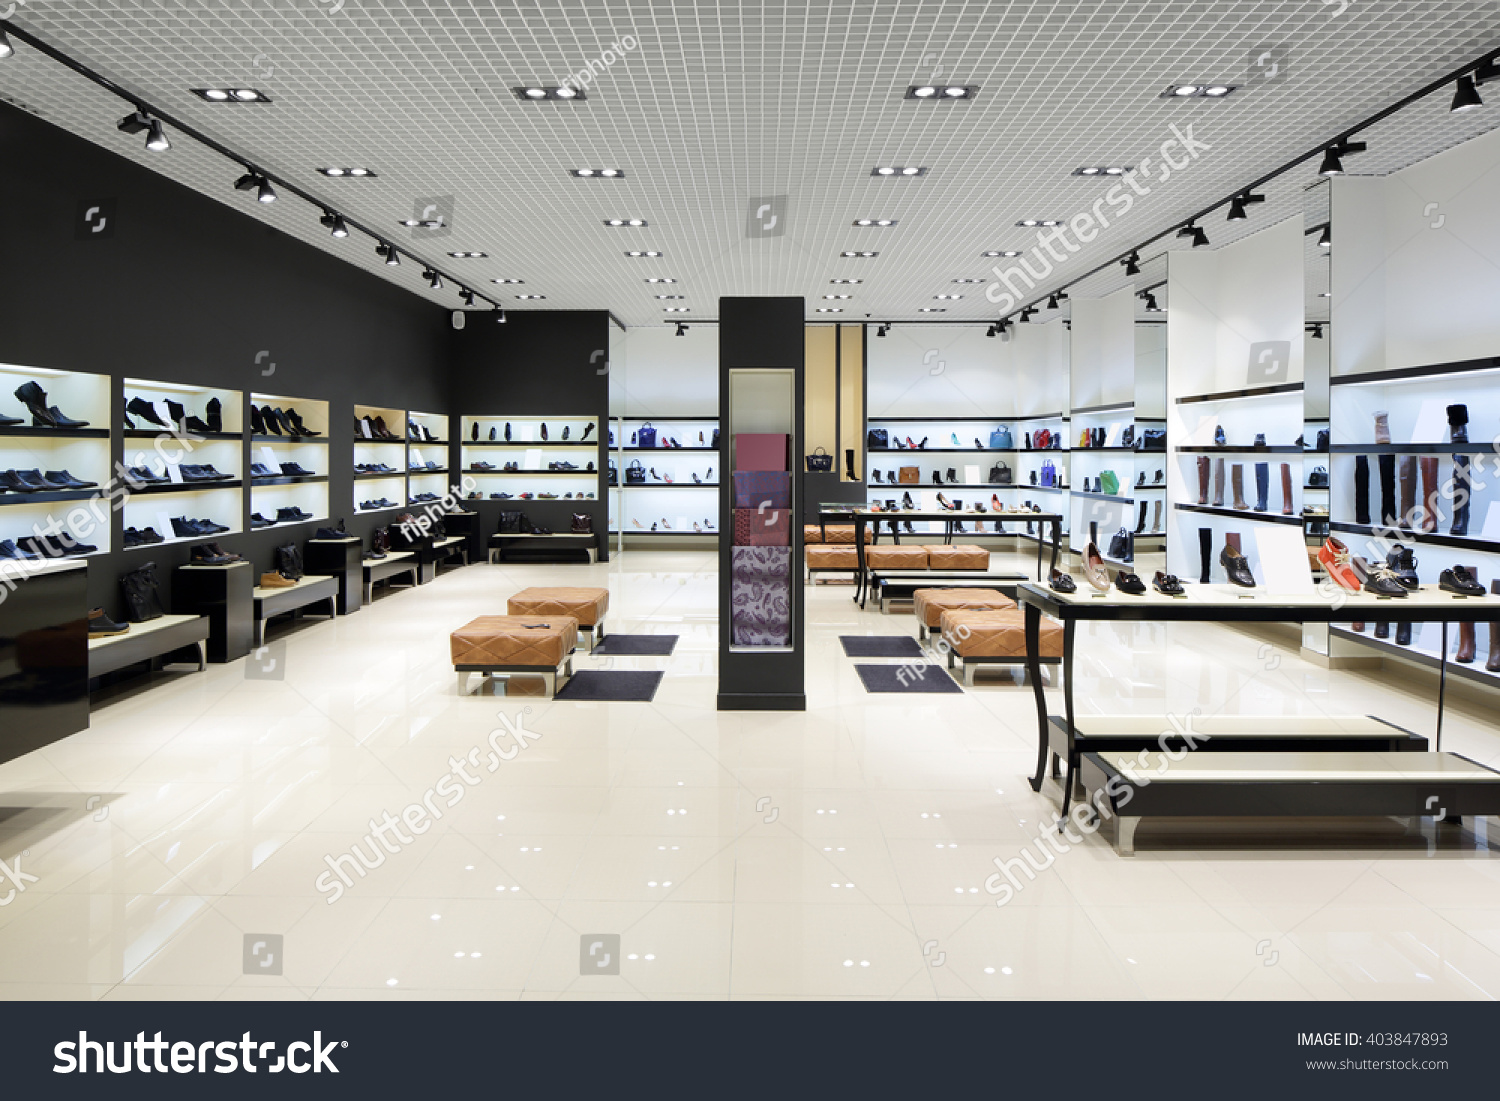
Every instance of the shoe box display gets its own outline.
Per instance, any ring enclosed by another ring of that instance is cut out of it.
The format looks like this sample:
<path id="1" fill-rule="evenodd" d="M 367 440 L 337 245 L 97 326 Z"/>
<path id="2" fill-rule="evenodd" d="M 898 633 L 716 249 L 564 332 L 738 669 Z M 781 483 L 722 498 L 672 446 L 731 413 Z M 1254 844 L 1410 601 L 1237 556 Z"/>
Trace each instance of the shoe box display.
<path id="1" fill-rule="evenodd" d="M 718 420 L 716 416 L 621 417 L 607 433 L 611 443 L 607 472 L 610 491 L 610 532 L 618 532 L 622 515 L 625 534 L 713 534 L 717 528 L 707 518 L 717 511 L 720 467 Z"/>
<path id="2" fill-rule="evenodd" d="M 404 410 L 356 404 L 354 408 L 353 466 L 354 470 L 353 505 L 356 512 L 380 511 L 404 506 L 408 499 L 407 471 L 408 417 Z"/>

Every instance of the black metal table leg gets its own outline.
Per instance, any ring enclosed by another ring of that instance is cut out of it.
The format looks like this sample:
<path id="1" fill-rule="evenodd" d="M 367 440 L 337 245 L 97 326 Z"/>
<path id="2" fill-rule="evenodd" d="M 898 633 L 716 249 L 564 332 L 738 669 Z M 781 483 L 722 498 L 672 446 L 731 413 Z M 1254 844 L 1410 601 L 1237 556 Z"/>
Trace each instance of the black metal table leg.
<path id="1" fill-rule="evenodd" d="M 1027 671 L 1032 683 L 1038 723 L 1038 754 L 1036 772 L 1029 782 L 1033 791 L 1040 791 L 1045 777 L 1048 749 L 1048 723 L 1046 699 L 1042 680 L 1039 643 L 1041 610 L 1028 602 L 1025 606 L 1025 638 Z"/>
<path id="2" fill-rule="evenodd" d="M 855 546 L 857 557 L 857 584 L 854 600 L 862 610 L 865 606 L 865 590 L 867 565 L 865 551 L 865 540 L 866 518 L 862 515 L 856 515 L 854 519 L 855 523 Z M 876 536 L 878 539 L 878 524 Z"/>
<path id="3" fill-rule="evenodd" d="M 1062 669 L 1066 725 L 1065 730 L 1068 753 L 1062 812 L 1063 816 L 1067 815 L 1074 786 L 1077 781 L 1079 762 L 1074 742 L 1075 734 L 1075 720 L 1073 682 L 1073 669 L 1076 621 L 1067 617 L 1064 621 Z"/>
<path id="4" fill-rule="evenodd" d="M 1444 621 L 1442 625 L 1442 643 L 1440 657 L 1440 672 L 1434 745 L 1434 751 L 1441 751 L 1441 743 L 1445 705 L 1445 696 L 1448 659 L 1448 622 Z"/>

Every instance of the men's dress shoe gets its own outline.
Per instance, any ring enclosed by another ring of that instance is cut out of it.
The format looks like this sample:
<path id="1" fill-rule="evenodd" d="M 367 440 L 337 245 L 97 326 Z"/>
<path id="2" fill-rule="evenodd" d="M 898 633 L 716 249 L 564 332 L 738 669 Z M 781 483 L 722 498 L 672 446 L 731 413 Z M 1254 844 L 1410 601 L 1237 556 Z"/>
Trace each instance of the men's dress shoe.
<path id="1" fill-rule="evenodd" d="M 190 564 L 197 565 L 221 566 L 230 564 L 239 559 L 225 556 L 214 552 L 209 545 L 199 544 L 192 548 L 190 556 Z"/>
<path id="2" fill-rule="evenodd" d="M 298 507 L 278 507 L 277 522 L 300 522 L 314 518 L 311 513 L 306 513 Z"/>
<path id="3" fill-rule="evenodd" d="M 129 399 L 122 399 L 124 403 L 124 411 L 122 414 L 122 423 L 124 428 L 128 430 L 134 430 L 136 426 L 130 417 Z M 8 426 L 22 423 L 21 418 L 11 418 L 0 413 L 0 426 Z"/>
<path id="4" fill-rule="evenodd" d="M 589 422 L 580 434 L 579 442 L 586 441 L 589 435 L 596 427 L 595 422 Z M 704 443 L 703 432 L 699 432 L 699 443 L 701 447 Z"/>
<path id="5" fill-rule="evenodd" d="M 31 413 L 34 427 L 55 427 L 47 403 L 46 394 L 36 382 L 30 381 L 17 388 L 14 393 L 16 398 L 22 402 Z"/>
<path id="6" fill-rule="evenodd" d="M 50 422 L 49 427 L 67 429 L 87 427 L 89 423 L 88 421 L 71 418 L 60 412 L 59 408 L 55 405 L 48 408 Z"/>
<path id="7" fill-rule="evenodd" d="M 18 475 L 28 483 L 36 486 L 43 491 L 53 492 L 65 490 L 67 485 L 55 483 L 43 475 L 39 469 L 33 469 L 18 471 Z"/>
<path id="8" fill-rule="evenodd" d="M 477 421 L 471 425 L 471 440 L 477 442 L 479 437 L 479 425 Z"/>
<path id="9" fill-rule="evenodd" d="M 299 414 L 293 409 L 289 407 L 284 416 L 296 434 L 305 437 L 311 437 L 320 435 L 320 433 L 306 426 Z M 429 434 L 428 439 L 432 439 Z"/>
<path id="10" fill-rule="evenodd" d="M 1214 442 L 1216 446 L 1223 447 L 1227 445 L 1227 439 L 1222 426 L 1217 426 L 1214 433 Z"/>
<path id="11" fill-rule="evenodd" d="M 569 440 L 570 434 L 570 427 L 565 425 L 560 438 L 563 442 Z"/>
<path id="12" fill-rule="evenodd" d="M 1486 590 L 1465 566 L 1456 566 L 1441 572 L 1439 586 L 1441 590 L 1465 596 L 1486 596 Z"/>
<path id="13" fill-rule="evenodd" d="M 138 532 L 143 545 L 151 545 L 163 543 L 165 541 L 165 537 L 159 533 L 157 533 L 153 527 L 148 527 Z"/>
<path id="14" fill-rule="evenodd" d="M 200 537 L 203 533 L 198 529 L 196 521 L 192 521 L 184 517 L 170 518 L 175 537 L 182 538 Z"/>
<path id="15" fill-rule="evenodd" d="M 1110 585 L 1110 580 L 1101 555 L 1095 543 L 1091 541 L 1086 547 L 1083 558 L 1083 570 L 1086 578 L 1095 589 L 1101 592 L 1108 592 Z"/>
<path id="16" fill-rule="evenodd" d="M 130 631 L 130 624 L 115 622 L 106 615 L 103 608 L 94 608 L 88 614 L 88 634 L 90 638 L 97 638 L 122 635 Z"/>
<path id="17" fill-rule="evenodd" d="M 1251 571 L 1246 557 L 1231 545 L 1227 544 L 1220 553 L 1220 564 L 1224 569 L 1230 583 L 1243 587 L 1250 588 L 1256 587 L 1256 582 Z"/>
<path id="18" fill-rule="evenodd" d="M 252 477 L 273 477 L 278 474 L 262 463 L 256 462 L 252 462 L 251 467 Z"/>
<path id="19" fill-rule="evenodd" d="M 1352 566 L 1348 547 L 1336 538 L 1329 536 L 1317 553 L 1318 560 L 1330 578 L 1341 587 L 1349 591 L 1359 591 L 1362 585 Z"/>
<path id="20" fill-rule="evenodd" d="M 132 398 L 127 403 L 126 407 L 128 411 L 146 422 L 163 427 L 169 426 L 160 418 L 152 404 L 140 398 Z"/>
<path id="21" fill-rule="evenodd" d="M 314 472 L 302 467 L 298 462 L 282 462 L 281 467 L 282 473 L 289 476 L 297 476 L 301 477 L 314 476 Z"/>
<path id="22" fill-rule="evenodd" d="M 237 553 L 227 551 L 217 542 L 210 542 L 205 545 L 210 552 L 228 561 L 238 561 L 242 560 L 242 556 Z"/>
<path id="23" fill-rule="evenodd" d="M 1133 572 L 1121 570 L 1116 572 L 1114 585 L 1118 590 L 1129 595 L 1143 595 L 1146 591 L 1146 586 L 1139 576 Z"/>
<path id="24" fill-rule="evenodd" d="M 541 439 L 545 442 L 549 440 L 549 437 L 547 425 L 543 422 L 540 428 L 540 433 Z"/>
<path id="25" fill-rule="evenodd" d="M 297 582 L 287 578 L 277 571 L 273 571 L 262 574 L 259 580 L 259 587 L 264 589 L 296 587 Z"/>
<path id="26" fill-rule="evenodd" d="M 31 483 L 22 477 L 20 472 L 13 470 L 6 470 L 0 473 L 0 486 L 9 491 L 21 493 L 33 493 L 41 491 L 41 487 Z"/>
<path id="27" fill-rule="evenodd" d="M 1168 596 L 1183 596 L 1185 591 L 1179 578 L 1174 575 L 1165 573 L 1157 570 L 1153 579 L 1153 586 L 1158 593 Z"/>
<path id="28" fill-rule="evenodd" d="M 1049 580 L 1049 587 L 1054 591 L 1066 594 L 1075 593 L 1077 588 L 1075 580 L 1069 574 L 1058 569 L 1054 568 L 1051 572 Z"/>
<path id="29" fill-rule="evenodd" d="M 258 408 L 252 404 L 249 406 L 251 433 L 257 435 L 263 435 L 268 434 L 264 421 Z"/>
<path id="30" fill-rule="evenodd" d="M 24 537 L 16 541 L 20 548 L 41 559 L 46 559 L 95 553 L 99 548 L 94 545 L 79 543 L 68 533 L 61 533 L 49 539 L 34 536 Z"/>
<path id="31" fill-rule="evenodd" d="M 186 419 L 186 411 L 184 405 L 166 398 L 165 403 L 168 408 L 169 416 L 171 423 L 181 427 Z"/>
<path id="32" fill-rule="evenodd" d="M 1412 550 L 1400 544 L 1396 544 L 1387 556 L 1386 566 L 1403 586 L 1412 592 L 1420 588 L 1420 583 L 1416 570 L 1417 561 Z"/>
<path id="33" fill-rule="evenodd" d="M 0 559 L 25 560 L 37 559 L 37 554 L 19 548 L 11 539 L 0 540 Z"/>
<path id="34" fill-rule="evenodd" d="M 188 432 L 196 434 L 208 434 L 214 431 L 203 421 L 195 416 L 188 416 L 183 423 L 183 426 Z"/>
<path id="35" fill-rule="evenodd" d="M 276 521 L 267 519 L 257 512 L 251 514 L 250 523 L 252 530 L 256 530 L 275 525 Z"/>
<path id="36" fill-rule="evenodd" d="M 1363 575 L 1363 591 L 1382 597 L 1407 597 L 1409 591 L 1399 581 L 1393 571 L 1383 564 L 1372 564 L 1361 558 L 1354 558 L 1351 563 L 1358 575 Z"/>

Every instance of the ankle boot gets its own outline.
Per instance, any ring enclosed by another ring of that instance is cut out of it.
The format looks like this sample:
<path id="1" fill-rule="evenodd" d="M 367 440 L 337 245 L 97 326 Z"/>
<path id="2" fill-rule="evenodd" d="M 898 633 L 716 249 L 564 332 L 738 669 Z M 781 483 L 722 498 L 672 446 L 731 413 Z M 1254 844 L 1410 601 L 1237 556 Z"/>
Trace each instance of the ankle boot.
<path id="1" fill-rule="evenodd" d="M 941 487 L 943 484 L 940 474 L 935 469 L 932 476 L 933 485 Z"/>
<path id="2" fill-rule="evenodd" d="M 947 468 L 946 474 L 948 483 L 951 484 L 957 484 L 956 473 L 954 468 Z"/>
<path id="3" fill-rule="evenodd" d="M 859 480 L 854 464 L 855 453 L 854 449 L 845 449 L 846 471 L 846 479 L 850 481 L 857 481 Z M 588 427 L 593 428 L 592 424 Z"/>
<path id="4" fill-rule="evenodd" d="M 1355 462 L 1355 515 L 1356 523 L 1367 526 L 1370 522 L 1369 495 L 1370 475 L 1368 457 L 1364 455 L 1357 455 Z"/>
<path id="5" fill-rule="evenodd" d="M 1147 510 L 1147 502 L 1141 500 L 1140 505 L 1139 519 L 1137 526 L 1134 530 L 1134 534 L 1142 534 L 1145 530 Z"/>
<path id="6" fill-rule="evenodd" d="M 1198 533 L 1200 546 L 1201 568 L 1200 584 L 1210 584 L 1210 574 L 1213 557 L 1213 533 L 1211 528 L 1200 528 Z"/>
<path id="7" fill-rule="evenodd" d="M 1500 672 L 1500 620 L 1489 622 L 1490 655 L 1486 665 L 1486 670 L 1492 672 Z M 1494 579 L 1491 585 L 1491 594 L 1500 596 L 1500 579 Z"/>
<path id="8" fill-rule="evenodd" d="M 1198 456 L 1197 461 L 1198 489 L 1198 506 L 1208 505 L 1208 497 L 1211 462 L 1209 456 Z"/>
<path id="9" fill-rule="evenodd" d="M 1375 425 L 1375 444 L 1391 444 L 1391 439 L 1387 412 L 1382 411 L 1374 413 Z"/>
<path id="10" fill-rule="evenodd" d="M 1363 633 L 1366 627 L 1366 623 L 1357 621 L 1350 624 L 1352 630 L 1358 633 Z"/>
<path id="11" fill-rule="evenodd" d="M 181 404 L 169 399 L 166 402 L 172 423 L 181 430 L 186 416 L 185 407 Z"/>
<path id="12" fill-rule="evenodd" d="M 222 431 L 222 407 L 219 399 L 215 398 L 209 400 L 206 406 L 205 419 L 210 432 L 218 433 Z"/>
<path id="13" fill-rule="evenodd" d="M 1159 499 L 1154 503 L 1155 505 L 1152 525 L 1150 530 L 1154 533 L 1162 531 L 1161 522 L 1163 502 Z"/>
<path id="14" fill-rule="evenodd" d="M 1389 628 L 1390 626 L 1388 622 L 1376 622 L 1374 630 L 1374 637 L 1377 639 L 1388 639 L 1390 632 Z"/>
<path id="15" fill-rule="evenodd" d="M 1255 473 L 1257 496 L 1255 511 L 1264 512 L 1268 510 L 1269 477 L 1269 463 L 1262 462 L 1255 465 Z"/>
<path id="16" fill-rule="evenodd" d="M 1222 458 L 1214 460 L 1214 495 L 1212 503 L 1214 507 L 1222 507 L 1224 503 L 1225 463 Z"/>
<path id="17" fill-rule="evenodd" d="M 1233 497 L 1233 509 L 1238 510 L 1247 510 L 1251 506 L 1244 500 L 1243 489 L 1244 491 L 1243 464 L 1234 463 L 1231 470 L 1231 482 Z"/>
<path id="18" fill-rule="evenodd" d="M 1417 462 L 1415 456 L 1400 456 L 1398 464 L 1399 511 L 1399 526 L 1415 529 L 1420 527 L 1420 516 L 1414 516 L 1417 475 Z"/>
<path id="19" fill-rule="evenodd" d="M 1280 468 L 1283 499 L 1282 515 L 1293 515 L 1293 502 L 1294 502 L 1290 463 L 1282 463 Z"/>
<path id="20" fill-rule="evenodd" d="M 1471 463 L 1470 456 L 1463 454 L 1453 454 L 1454 472 L 1453 476 L 1454 488 L 1453 506 L 1454 510 L 1451 532 L 1454 535 L 1466 535 L 1469 522 L 1471 498 Z"/>
<path id="21" fill-rule="evenodd" d="M 1435 532 L 1438 526 L 1439 504 L 1439 487 L 1438 483 L 1439 461 L 1437 457 L 1419 457 L 1419 465 L 1422 487 L 1422 498 L 1425 506 L 1423 512 L 1420 530 L 1424 532 Z"/>
<path id="22" fill-rule="evenodd" d="M 1474 662 L 1476 655 L 1476 631 L 1474 622 L 1463 622 L 1459 625 L 1459 641 L 1457 650 L 1455 654 L 1455 660 L 1460 663 L 1468 664 Z"/>
<path id="23" fill-rule="evenodd" d="M 1461 404 L 1447 406 L 1447 413 L 1451 439 L 1451 443 L 1465 443 L 1469 442 L 1467 431 L 1468 417 L 1467 405 Z"/>
<path id="24" fill-rule="evenodd" d="M 1382 525 L 1389 527 L 1397 523 L 1396 509 L 1395 464 L 1395 456 L 1390 454 L 1377 456 L 1380 482 L 1381 506 L 1380 516 Z"/>
<path id="25" fill-rule="evenodd" d="M 1412 635 L 1412 624 L 1408 623 L 1402 623 L 1397 625 L 1395 637 L 1396 645 L 1407 646 L 1411 645 Z"/>

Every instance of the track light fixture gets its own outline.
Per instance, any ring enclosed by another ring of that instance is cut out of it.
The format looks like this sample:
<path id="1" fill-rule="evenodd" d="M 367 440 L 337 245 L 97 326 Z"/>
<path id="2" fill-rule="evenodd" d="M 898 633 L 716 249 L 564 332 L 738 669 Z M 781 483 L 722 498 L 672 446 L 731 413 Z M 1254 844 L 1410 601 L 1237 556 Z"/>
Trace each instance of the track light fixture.
<path id="1" fill-rule="evenodd" d="M 674 335 L 678 337 L 685 336 L 689 329 L 689 326 L 682 322 L 677 322 L 676 329 Z"/>
<path id="2" fill-rule="evenodd" d="M 1319 175 L 1330 178 L 1345 173 L 1342 163 L 1342 156 L 1361 153 L 1367 150 L 1367 143 L 1343 141 L 1327 147 L 1323 161 L 1319 169 Z"/>
<path id="3" fill-rule="evenodd" d="M 423 274 L 423 278 L 427 280 L 432 289 L 441 289 L 443 285 L 442 279 L 439 273 L 429 268 L 424 270 Z"/>
<path id="4" fill-rule="evenodd" d="M 383 241 L 378 243 L 376 250 L 376 254 L 382 258 L 387 266 L 399 266 L 400 262 L 398 250 L 393 246 Z"/>
<path id="5" fill-rule="evenodd" d="M 995 327 L 996 333 L 1003 339 L 1008 339 L 1009 334 L 1010 322 L 1008 318 L 1002 317 Z"/>
<path id="6" fill-rule="evenodd" d="M 1035 306 L 1028 306 L 1022 309 L 1019 318 L 1020 323 L 1030 323 L 1031 319 L 1038 311 Z"/>
<path id="7" fill-rule="evenodd" d="M 1050 295 L 1048 299 L 1046 308 L 1049 310 L 1056 310 L 1060 308 L 1061 301 L 1067 298 L 1066 292 L 1055 292 Z"/>
<path id="8" fill-rule="evenodd" d="M 325 211 L 319 223 L 329 229 L 332 237 L 339 238 L 346 238 L 349 234 L 349 230 L 342 216 L 330 211 Z"/>
<path id="9" fill-rule="evenodd" d="M 170 149 L 170 144 L 159 121 L 150 118 L 143 109 L 138 109 L 120 120 L 117 127 L 121 132 L 132 135 L 147 132 L 146 146 L 148 150 L 158 152 Z"/>
<path id="10" fill-rule="evenodd" d="M 988 327 L 985 335 L 989 338 L 994 338 L 997 334 L 996 326 L 993 324 Z"/>
<path id="11" fill-rule="evenodd" d="M 876 336 L 879 338 L 884 338 L 888 333 L 890 326 L 888 323 L 882 323 L 877 330 Z"/>
<path id="12" fill-rule="evenodd" d="M 1137 276 L 1141 274 L 1139 266 L 1140 259 L 1138 251 L 1133 251 L 1123 262 L 1126 276 Z"/>
<path id="13" fill-rule="evenodd" d="M 1151 291 L 1146 291 L 1139 294 L 1145 304 L 1144 306 L 1145 312 L 1162 312 L 1154 295 Z"/>
<path id="14" fill-rule="evenodd" d="M 1265 202 L 1265 195 L 1247 191 L 1231 200 L 1229 212 L 1226 220 L 1231 222 L 1245 220 L 1249 217 L 1246 209 L 1248 205 Z"/>
<path id="15" fill-rule="evenodd" d="M 497 306 L 497 324 L 505 324 L 507 320 L 503 306 Z"/>
<path id="16" fill-rule="evenodd" d="M 460 299 L 468 306 L 473 306 L 475 297 L 474 292 L 466 288 L 460 290 L 459 295 Z"/>
<path id="17" fill-rule="evenodd" d="M 1314 339 L 1324 339 L 1324 324 L 1319 322 L 1309 324 L 1308 331 L 1309 335 Z"/>
<path id="18" fill-rule="evenodd" d="M 1457 113 L 1483 107 L 1483 102 L 1477 90 L 1473 76 L 1465 75 L 1458 78 L 1454 97 L 1449 112 Z"/>
<path id="19" fill-rule="evenodd" d="M 1189 222 L 1177 231 L 1177 237 L 1191 238 L 1191 247 L 1195 248 L 1206 246 L 1210 243 L 1205 231 L 1196 226 L 1195 222 Z"/>
<path id="20" fill-rule="evenodd" d="M 241 176 L 234 185 L 237 190 L 246 191 L 255 190 L 257 201 L 264 203 L 275 202 L 276 194 L 266 177 L 252 170 Z"/>
<path id="21" fill-rule="evenodd" d="M 0 59 L 10 58 L 13 55 L 14 49 L 5 33 L 3 28 L 0 28 Z"/>
<path id="22" fill-rule="evenodd" d="M 1318 247 L 1326 249 L 1331 248 L 1331 225 L 1325 225 L 1318 239 Z"/>

